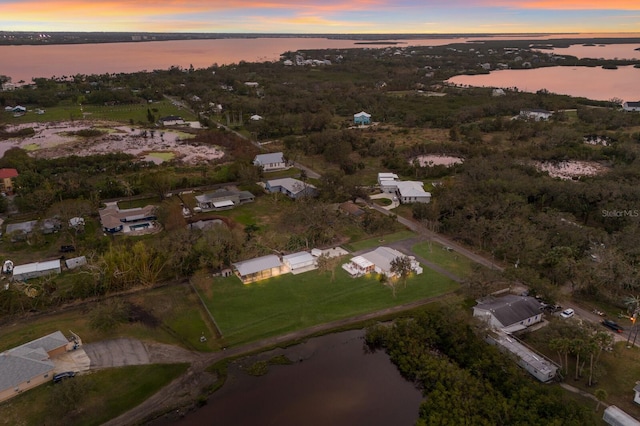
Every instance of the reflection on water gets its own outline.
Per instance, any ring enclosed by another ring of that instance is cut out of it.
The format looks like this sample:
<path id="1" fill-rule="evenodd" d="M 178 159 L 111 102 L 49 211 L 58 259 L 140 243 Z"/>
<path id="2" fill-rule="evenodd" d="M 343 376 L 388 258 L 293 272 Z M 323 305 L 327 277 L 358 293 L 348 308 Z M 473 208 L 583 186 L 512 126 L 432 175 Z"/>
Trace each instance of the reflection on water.
<path id="1" fill-rule="evenodd" d="M 541 89 L 545 89 L 553 93 L 606 101 L 614 98 L 618 98 L 624 101 L 640 101 L 640 87 L 637 83 L 640 79 L 640 69 L 632 66 L 624 66 L 614 70 L 609 70 L 598 67 L 551 67 L 521 70 L 502 70 L 480 75 L 462 75 L 451 78 L 448 82 L 456 85 L 486 87 L 516 88 L 521 91 L 534 93 Z"/>
<path id="2" fill-rule="evenodd" d="M 235 363 L 230 367 L 228 380 L 223 387 L 213 395 L 205 406 L 179 420 L 164 419 L 154 424 L 159 425 L 251 425 L 298 426 L 329 425 L 336 426 L 371 425 L 398 426 L 415 424 L 422 395 L 413 385 L 402 378 L 385 353 L 380 350 L 372 354 L 364 351 L 362 329 L 310 339 L 307 343 L 261 355 L 255 359 L 266 360 L 282 352 L 295 363 L 287 366 L 270 366 L 268 374 L 258 377 L 248 376 Z"/>

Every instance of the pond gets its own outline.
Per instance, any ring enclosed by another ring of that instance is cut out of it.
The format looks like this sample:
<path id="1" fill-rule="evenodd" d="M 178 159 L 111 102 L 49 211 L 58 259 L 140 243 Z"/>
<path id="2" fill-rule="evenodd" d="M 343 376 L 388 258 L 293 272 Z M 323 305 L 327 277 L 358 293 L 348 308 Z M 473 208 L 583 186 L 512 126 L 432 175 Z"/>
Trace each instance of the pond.
<path id="1" fill-rule="evenodd" d="M 302 344 L 283 349 L 279 349 L 231 364 L 229 368 L 229 376 L 224 386 L 209 398 L 207 405 L 179 419 L 160 419 L 155 425 L 259 425 L 297 426 L 330 425 L 334 426 L 371 425 L 413 425 L 417 420 L 422 393 L 411 383 L 403 379 L 384 351 L 370 353 L 364 350 L 364 330 L 355 330 L 313 338 Z M 241 364 L 247 366 L 258 360 L 268 360 L 283 353 L 294 363 L 290 365 L 269 366 L 268 374 L 258 377 L 251 376 L 242 370 Z"/>

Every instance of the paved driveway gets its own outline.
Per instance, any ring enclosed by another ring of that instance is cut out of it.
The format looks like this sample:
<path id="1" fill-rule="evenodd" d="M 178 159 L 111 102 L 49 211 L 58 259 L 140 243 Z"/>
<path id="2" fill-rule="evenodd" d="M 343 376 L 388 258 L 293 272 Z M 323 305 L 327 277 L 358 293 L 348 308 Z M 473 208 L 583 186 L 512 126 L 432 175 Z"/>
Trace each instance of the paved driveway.
<path id="1" fill-rule="evenodd" d="M 93 369 L 131 365 L 141 365 L 150 363 L 149 354 L 144 344 L 140 341 L 133 339 L 120 338 L 120 339 L 109 340 L 86 344 L 83 347 L 90 360 L 90 368 Z"/>

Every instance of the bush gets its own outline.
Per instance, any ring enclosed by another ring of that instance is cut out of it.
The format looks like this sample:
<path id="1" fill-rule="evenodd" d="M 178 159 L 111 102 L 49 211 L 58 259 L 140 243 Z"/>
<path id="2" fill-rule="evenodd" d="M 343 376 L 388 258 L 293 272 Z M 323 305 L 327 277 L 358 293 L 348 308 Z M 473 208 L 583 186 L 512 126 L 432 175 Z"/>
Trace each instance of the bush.
<path id="1" fill-rule="evenodd" d="M 110 299 L 101 304 L 91 313 L 90 320 L 90 326 L 96 330 L 103 331 L 113 330 L 122 323 L 129 322 L 130 305 L 120 300 L 114 299 Z"/>

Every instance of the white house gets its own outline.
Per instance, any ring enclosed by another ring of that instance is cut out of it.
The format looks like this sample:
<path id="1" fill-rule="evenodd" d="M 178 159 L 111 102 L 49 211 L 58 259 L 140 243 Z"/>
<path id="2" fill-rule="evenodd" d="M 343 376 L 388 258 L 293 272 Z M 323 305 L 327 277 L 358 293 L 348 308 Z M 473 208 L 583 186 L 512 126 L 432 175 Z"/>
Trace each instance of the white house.
<path id="1" fill-rule="evenodd" d="M 238 262 L 232 264 L 234 271 L 244 284 L 250 283 L 277 276 L 289 272 L 288 267 L 281 262 L 279 257 L 275 255 L 268 255 L 260 257 Z"/>
<path id="2" fill-rule="evenodd" d="M 383 274 L 389 277 L 394 277 L 395 273 L 391 271 L 392 267 L 392 262 L 397 258 L 406 256 L 397 250 L 387 247 L 381 246 L 376 249 L 353 258 L 348 263 L 341 266 L 353 276 L 359 276 L 374 272 L 379 274 Z M 412 271 L 417 274 L 421 274 L 423 269 L 413 256 L 407 256 L 411 261 Z"/>
<path id="3" fill-rule="evenodd" d="M 520 111 L 519 117 L 522 119 L 538 121 L 544 121 L 549 119 L 553 114 L 553 112 L 541 109 L 526 109 Z"/>
<path id="4" fill-rule="evenodd" d="M 290 271 L 294 275 L 312 270 L 317 269 L 317 258 L 313 256 L 308 252 L 304 251 L 299 252 L 286 255 L 282 258 L 284 265 L 288 267 Z"/>
<path id="5" fill-rule="evenodd" d="M 615 405 L 611 405 L 604 410 L 603 421 L 609 425 L 616 426 L 640 426 L 640 422 L 630 415 Z"/>
<path id="6" fill-rule="evenodd" d="M 250 120 L 253 121 L 259 121 L 263 119 L 263 117 L 259 115 L 255 114 L 251 116 L 250 115 Z"/>
<path id="7" fill-rule="evenodd" d="M 629 101 L 622 103 L 622 107 L 624 111 L 633 111 L 640 112 L 640 102 L 627 102 Z"/>
<path id="8" fill-rule="evenodd" d="M 254 158 L 253 163 L 256 167 L 261 167 L 264 172 L 269 171 L 286 169 L 287 165 L 284 156 L 283 152 L 274 152 L 276 153 L 259 154 Z"/>
<path id="9" fill-rule="evenodd" d="M 431 193 L 424 190 L 422 181 L 401 181 L 395 173 L 378 173 L 378 183 L 381 191 L 395 194 L 400 202 L 404 204 L 411 203 L 429 203 L 431 198 Z"/>
<path id="10" fill-rule="evenodd" d="M 490 327 L 496 330 L 502 330 L 506 332 L 513 332 L 525 329 L 530 326 L 542 321 L 542 313 L 540 304 L 534 297 L 512 295 L 508 295 L 497 298 L 491 298 L 484 301 L 480 301 L 477 305 L 473 307 L 473 316 L 481 319 L 487 323 Z"/>
<path id="11" fill-rule="evenodd" d="M 355 114 L 354 115 L 354 124 L 359 125 L 367 125 L 371 123 L 371 114 L 369 114 L 363 111 L 360 112 Z"/>
<path id="12" fill-rule="evenodd" d="M 13 271 L 12 279 L 18 281 L 25 281 L 29 279 L 52 274 L 59 274 L 61 271 L 61 263 L 59 259 L 32 263 L 14 266 Z"/>
<path id="13" fill-rule="evenodd" d="M 495 344 L 502 350 L 510 353 L 516 356 L 518 364 L 533 376 L 544 383 L 551 381 L 556 375 L 558 368 L 552 361 L 546 358 L 541 354 L 528 347 L 514 337 L 499 333 L 497 337 L 488 337 L 487 340 L 490 344 Z"/>

